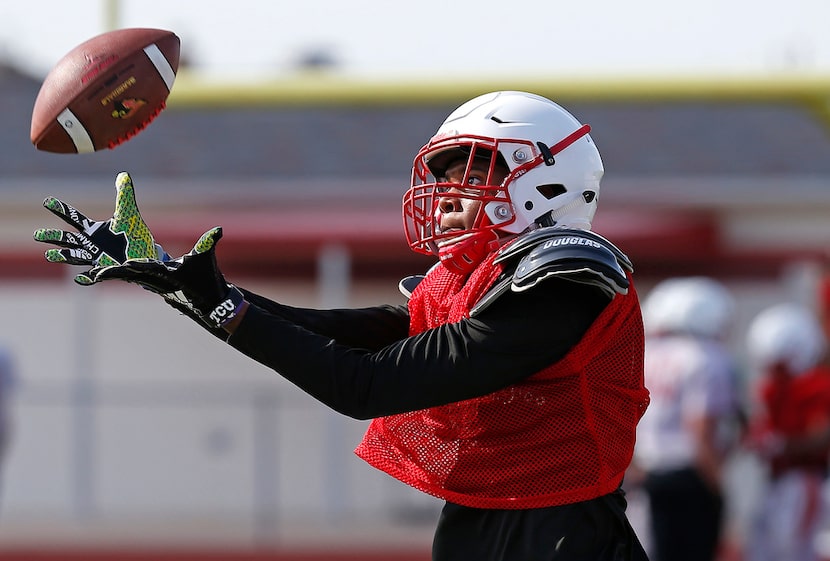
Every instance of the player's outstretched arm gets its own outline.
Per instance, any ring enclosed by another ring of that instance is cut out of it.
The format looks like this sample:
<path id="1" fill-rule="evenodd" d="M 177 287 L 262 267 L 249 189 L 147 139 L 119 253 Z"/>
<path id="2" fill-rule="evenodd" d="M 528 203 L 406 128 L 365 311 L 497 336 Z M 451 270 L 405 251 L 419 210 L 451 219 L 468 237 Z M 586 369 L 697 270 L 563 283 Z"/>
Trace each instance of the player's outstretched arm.
<path id="1" fill-rule="evenodd" d="M 130 175 L 126 172 L 120 172 L 115 179 L 116 199 L 115 210 L 112 217 L 103 221 L 92 220 L 70 205 L 54 197 L 45 198 L 43 206 L 74 228 L 76 232 L 50 228 L 42 228 L 35 231 L 33 237 L 37 241 L 59 246 L 48 250 L 44 254 L 48 262 L 87 266 L 91 268 L 120 264 L 130 259 L 145 258 L 164 260 L 166 255 L 160 245 L 156 243 L 150 230 L 142 218 L 136 202 L 134 188 Z M 82 285 L 90 285 L 96 282 L 88 271 L 75 276 L 75 282 Z"/>
<path id="2" fill-rule="evenodd" d="M 226 281 L 216 262 L 215 250 L 222 233 L 221 227 L 214 227 L 202 235 L 190 252 L 178 258 L 165 261 L 151 258 L 131 259 L 123 263 L 95 267 L 88 272 L 91 281 L 119 280 L 137 284 L 148 290 L 161 295 L 176 308 L 190 310 L 209 327 L 213 329 L 223 328 L 230 330 L 244 311 L 247 304 L 241 291 Z"/>

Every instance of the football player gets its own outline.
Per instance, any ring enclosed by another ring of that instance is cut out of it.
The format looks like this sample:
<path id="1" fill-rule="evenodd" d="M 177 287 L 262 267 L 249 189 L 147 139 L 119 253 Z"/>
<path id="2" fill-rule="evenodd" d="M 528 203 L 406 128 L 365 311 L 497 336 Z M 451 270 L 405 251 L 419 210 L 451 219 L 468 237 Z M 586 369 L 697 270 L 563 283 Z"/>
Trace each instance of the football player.
<path id="1" fill-rule="evenodd" d="M 731 331 L 735 308 L 734 298 L 726 286 L 713 278 L 695 276 L 669 278 L 658 283 L 642 302 L 646 337 L 645 379 L 651 398 L 649 408 L 638 426 L 634 465 L 648 499 L 653 553 L 656 559 L 678 561 L 711 561 L 717 558 L 724 521 L 723 469 L 727 460 L 738 443 L 744 425 L 744 411 L 738 376 L 737 361 L 726 340 Z"/>
<path id="2" fill-rule="evenodd" d="M 646 558 L 626 516 L 621 482 L 633 454 L 636 426 L 649 401 L 643 382 L 643 326 L 629 258 L 609 241 L 590 229 L 599 198 L 603 164 L 588 127 L 551 100 L 525 92 L 501 91 L 478 96 L 453 111 L 414 158 L 410 187 L 403 197 L 404 232 L 412 250 L 437 257 L 427 274 L 404 279 L 400 286 L 409 303 L 360 309 L 318 310 L 294 308 L 228 283 L 217 266 L 214 250 L 223 232 L 218 227 L 206 232 L 188 255 L 168 260 L 154 241 L 143 238 L 144 256 L 112 255 L 103 263 L 68 240 L 68 233 L 46 229 L 37 231 L 34 238 L 60 245 L 46 253 L 49 260 L 92 266 L 77 279 L 87 285 L 114 279 L 135 283 L 162 295 L 167 302 L 243 353 L 274 370 L 334 410 L 354 418 L 373 420 L 355 452 L 371 465 L 413 487 L 446 501 L 434 535 L 433 560 L 537 560 L 542 559 L 612 561 Z M 85 240 L 100 244 L 84 222 Z"/>
<path id="3" fill-rule="evenodd" d="M 817 538 L 826 523 L 823 490 L 827 480 L 830 452 L 830 371 L 826 363 L 826 341 L 824 332 L 816 314 L 804 306 L 782 302 L 761 311 L 752 321 L 747 332 L 746 341 L 750 362 L 757 372 L 757 400 L 760 406 L 753 418 L 748 444 L 765 464 L 767 476 L 761 500 L 752 520 L 746 558 L 751 561 L 770 561 L 784 559 L 795 561 L 816 561 L 825 557 L 818 548 Z"/>

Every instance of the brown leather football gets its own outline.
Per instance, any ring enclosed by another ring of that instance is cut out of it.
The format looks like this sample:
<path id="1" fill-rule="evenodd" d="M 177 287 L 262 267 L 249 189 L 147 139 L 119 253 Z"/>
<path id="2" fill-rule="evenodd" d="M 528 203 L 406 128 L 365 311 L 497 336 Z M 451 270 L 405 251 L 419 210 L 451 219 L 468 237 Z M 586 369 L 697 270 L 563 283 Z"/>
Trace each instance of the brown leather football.
<path id="1" fill-rule="evenodd" d="M 98 35 L 75 47 L 56 64 L 45 78 L 33 107 L 30 138 L 35 147 L 40 150 L 59 153 L 86 153 L 113 148 L 133 137 L 147 126 L 163 109 L 174 82 L 179 63 L 180 39 L 171 31 L 142 28 L 126 28 Z"/>

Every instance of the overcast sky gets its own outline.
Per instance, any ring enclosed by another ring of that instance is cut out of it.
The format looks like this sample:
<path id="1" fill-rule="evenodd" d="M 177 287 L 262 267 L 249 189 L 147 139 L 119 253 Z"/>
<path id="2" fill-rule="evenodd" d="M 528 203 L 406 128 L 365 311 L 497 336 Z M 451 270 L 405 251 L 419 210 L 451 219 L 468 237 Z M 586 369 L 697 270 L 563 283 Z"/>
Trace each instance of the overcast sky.
<path id="1" fill-rule="evenodd" d="M 478 77 L 490 75 L 518 76 L 699 75 L 761 74 L 799 72 L 830 75 L 830 0 L 703 0 L 676 2 L 661 0 L 527 1 L 465 0 L 290 0 L 0 0 L 0 53 L 21 62 L 35 74 L 44 74 L 60 57 L 77 44 L 108 29 L 107 6 L 117 6 L 118 27 L 153 27 L 173 30 L 182 38 L 182 55 L 207 75 L 232 78 L 285 76 L 293 71 L 301 59 L 320 54 L 337 63 L 337 73 L 359 77 Z"/>

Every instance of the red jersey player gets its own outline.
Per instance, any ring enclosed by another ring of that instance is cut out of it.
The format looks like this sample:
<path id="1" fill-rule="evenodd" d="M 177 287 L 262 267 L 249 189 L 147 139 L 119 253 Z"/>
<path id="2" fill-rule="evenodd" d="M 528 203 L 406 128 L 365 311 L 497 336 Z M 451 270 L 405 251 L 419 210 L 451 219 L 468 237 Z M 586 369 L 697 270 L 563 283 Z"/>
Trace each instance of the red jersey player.
<path id="1" fill-rule="evenodd" d="M 750 561 L 816 561 L 815 540 L 822 515 L 822 490 L 827 473 L 830 450 L 830 371 L 823 362 L 825 355 L 825 337 L 819 321 L 811 311 L 797 305 L 781 304 L 764 310 L 751 323 L 747 336 L 749 356 L 760 375 L 757 390 L 760 411 L 754 416 L 748 443 L 766 463 L 768 468 L 768 482 L 753 523 L 746 553 Z"/>
<path id="2" fill-rule="evenodd" d="M 165 300 L 238 350 L 269 367 L 333 409 L 355 418 L 374 419 L 356 452 L 370 464 L 409 485 L 445 501 L 432 544 L 435 561 L 642 560 L 646 556 L 627 519 L 621 483 L 633 453 L 636 426 L 649 401 L 643 382 L 643 325 L 629 259 L 607 239 L 590 231 L 604 168 L 588 127 L 551 100 L 524 92 L 504 91 L 480 95 L 454 110 L 415 157 L 403 203 L 404 232 L 412 250 L 437 258 L 428 273 L 405 279 L 400 285 L 408 304 L 344 310 L 316 310 L 291 307 L 228 284 L 217 268 L 214 249 L 222 232 L 217 228 L 206 233 L 189 254 L 173 260 L 157 259 L 150 237 L 144 244 L 150 257 L 106 266 L 61 232 L 39 230 L 36 239 L 65 245 L 46 254 L 52 260 L 95 266 L 78 280 L 85 285 L 108 279 L 127 280 L 163 295 Z M 80 228 L 97 245 L 106 228 Z M 63 205 L 51 205 L 64 217 Z"/>

